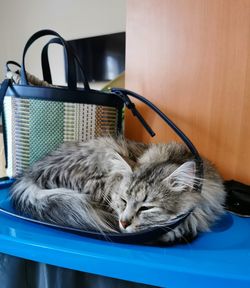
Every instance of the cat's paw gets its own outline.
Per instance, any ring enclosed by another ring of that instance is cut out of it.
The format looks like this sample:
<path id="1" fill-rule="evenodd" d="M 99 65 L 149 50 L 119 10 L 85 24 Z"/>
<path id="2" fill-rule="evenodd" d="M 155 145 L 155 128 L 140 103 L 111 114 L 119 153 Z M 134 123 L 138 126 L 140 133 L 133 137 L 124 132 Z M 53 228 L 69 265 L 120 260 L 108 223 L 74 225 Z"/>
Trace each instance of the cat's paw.
<path id="1" fill-rule="evenodd" d="M 180 229 L 174 229 L 173 231 L 169 231 L 169 232 L 161 236 L 159 239 L 160 242 L 170 244 L 187 243 L 189 243 L 195 238 L 197 234 L 193 233 L 186 233 Z"/>
<path id="2" fill-rule="evenodd" d="M 172 231 L 169 232 L 160 237 L 159 240 L 161 242 L 169 243 L 174 242 L 174 241 L 176 238 L 175 233 Z"/>

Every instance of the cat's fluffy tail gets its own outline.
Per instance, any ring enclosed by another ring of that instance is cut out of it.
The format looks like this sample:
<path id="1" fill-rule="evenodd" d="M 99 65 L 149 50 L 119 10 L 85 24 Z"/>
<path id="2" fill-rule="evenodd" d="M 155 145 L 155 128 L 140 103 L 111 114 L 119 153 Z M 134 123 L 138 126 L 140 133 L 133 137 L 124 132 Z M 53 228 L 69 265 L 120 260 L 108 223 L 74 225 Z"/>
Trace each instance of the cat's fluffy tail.
<path id="1" fill-rule="evenodd" d="M 90 229 L 100 231 L 115 231 L 115 224 L 112 228 L 112 219 L 113 221 L 115 216 L 93 205 L 85 194 L 81 194 L 73 190 L 64 188 L 46 189 L 42 189 L 30 179 L 24 178 L 16 181 L 11 190 L 11 195 L 15 208 L 22 213 L 35 219 L 60 225 L 83 229 Z"/>

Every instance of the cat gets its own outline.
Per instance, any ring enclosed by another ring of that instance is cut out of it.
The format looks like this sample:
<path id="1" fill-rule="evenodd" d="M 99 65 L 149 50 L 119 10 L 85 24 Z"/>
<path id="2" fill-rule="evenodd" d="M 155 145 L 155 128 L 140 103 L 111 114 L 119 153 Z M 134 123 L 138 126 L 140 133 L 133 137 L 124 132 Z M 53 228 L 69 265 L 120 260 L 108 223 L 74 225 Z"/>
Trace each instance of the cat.
<path id="1" fill-rule="evenodd" d="M 194 158 L 185 145 L 173 142 L 166 144 L 144 144 L 126 140 L 122 138 L 101 137 L 81 143 L 66 143 L 37 162 L 22 176 L 17 179 L 11 190 L 11 195 L 15 208 L 23 213 L 36 219 L 71 227 L 109 232 L 126 233 L 141 231 L 156 226 L 164 226 L 170 221 L 182 214 L 192 210 L 191 214 L 179 225 L 171 231 L 167 232 L 157 240 L 169 243 L 188 238 L 193 238 L 201 231 L 208 231 L 213 222 L 224 212 L 223 206 L 225 199 L 225 192 L 222 180 L 215 168 L 204 158 L 204 179 L 201 193 L 194 190 L 193 186 L 196 179 L 196 166 Z"/>

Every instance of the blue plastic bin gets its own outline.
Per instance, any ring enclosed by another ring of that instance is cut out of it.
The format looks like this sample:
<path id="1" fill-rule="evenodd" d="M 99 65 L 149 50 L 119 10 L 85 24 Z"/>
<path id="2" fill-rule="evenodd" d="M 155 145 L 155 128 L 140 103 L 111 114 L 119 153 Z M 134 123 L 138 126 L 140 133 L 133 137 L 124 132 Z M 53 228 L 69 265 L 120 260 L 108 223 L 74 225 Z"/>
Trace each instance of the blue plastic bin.
<path id="1" fill-rule="evenodd" d="M 107 276 L 120 279 L 170 288 L 185 287 L 214 287 L 228 287 L 250 288 L 250 218 L 242 218 L 228 213 L 213 227 L 212 232 L 200 234 L 198 238 L 190 244 L 167 247 L 154 247 L 113 243 L 91 239 L 50 228 L 23 220 L 0 212 L 0 252 L 27 259 L 85 272 Z M 0 207 L 10 210 L 10 204 L 8 192 L 9 181 L 0 183 Z"/>

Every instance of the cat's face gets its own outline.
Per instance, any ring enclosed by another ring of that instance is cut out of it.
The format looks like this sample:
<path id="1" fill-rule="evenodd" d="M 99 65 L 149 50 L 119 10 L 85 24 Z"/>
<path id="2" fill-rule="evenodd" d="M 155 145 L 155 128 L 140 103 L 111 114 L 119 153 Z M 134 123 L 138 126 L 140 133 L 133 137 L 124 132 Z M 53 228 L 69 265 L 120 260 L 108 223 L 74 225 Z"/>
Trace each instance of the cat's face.
<path id="1" fill-rule="evenodd" d="M 191 161 L 185 163 L 178 168 L 176 165 L 159 165 L 156 167 L 144 167 L 134 172 L 128 173 L 121 181 L 119 187 L 112 195 L 112 205 L 118 216 L 119 220 L 119 228 L 123 233 L 140 231 L 157 226 L 164 226 L 170 221 L 193 208 L 198 199 L 197 193 L 192 192 L 195 170 L 195 163 Z"/>

